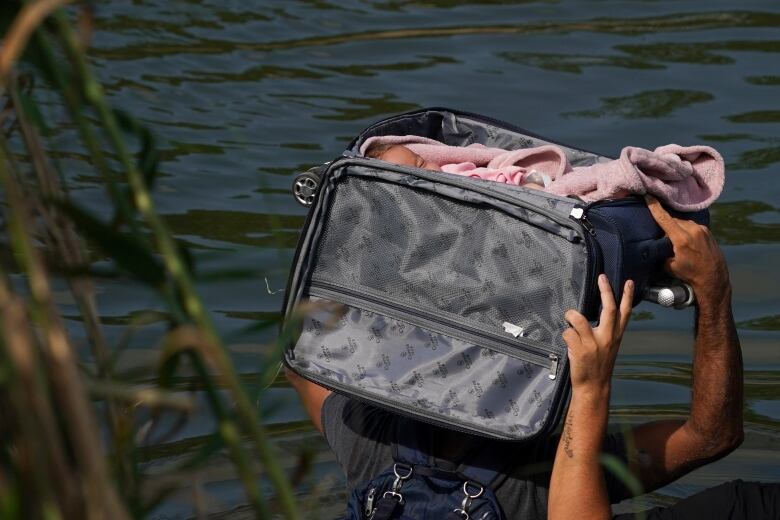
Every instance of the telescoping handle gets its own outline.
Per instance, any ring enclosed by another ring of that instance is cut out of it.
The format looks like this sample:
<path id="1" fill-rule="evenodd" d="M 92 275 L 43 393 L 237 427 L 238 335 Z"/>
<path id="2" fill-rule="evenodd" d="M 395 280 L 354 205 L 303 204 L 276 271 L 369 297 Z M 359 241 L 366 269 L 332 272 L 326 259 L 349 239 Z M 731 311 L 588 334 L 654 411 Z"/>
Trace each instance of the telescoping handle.
<path id="1" fill-rule="evenodd" d="M 643 299 L 666 307 L 672 307 L 676 309 L 682 309 L 692 305 L 695 301 L 695 296 L 692 288 L 687 284 L 679 280 L 672 279 L 657 282 L 647 287 L 644 292 Z"/>
<path id="2" fill-rule="evenodd" d="M 658 304 L 665 307 L 672 307 L 676 309 L 682 309 L 690 306 L 695 303 L 695 296 L 693 290 L 690 285 L 675 278 L 662 277 L 651 281 L 645 288 L 642 298 L 647 301 Z M 666 259 L 674 255 L 671 240 L 666 236 L 654 241 L 647 251 L 652 253 L 655 258 Z"/>

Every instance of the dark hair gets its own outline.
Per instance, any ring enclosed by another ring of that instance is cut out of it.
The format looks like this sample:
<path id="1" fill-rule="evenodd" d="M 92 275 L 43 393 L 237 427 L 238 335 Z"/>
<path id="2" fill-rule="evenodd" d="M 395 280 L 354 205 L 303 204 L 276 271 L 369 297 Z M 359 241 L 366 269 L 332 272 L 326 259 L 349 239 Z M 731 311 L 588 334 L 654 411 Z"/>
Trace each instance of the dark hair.
<path id="1" fill-rule="evenodd" d="M 380 141 L 375 141 L 370 144 L 364 153 L 364 157 L 375 158 L 380 158 L 383 154 L 396 145 L 391 143 L 383 143 Z"/>

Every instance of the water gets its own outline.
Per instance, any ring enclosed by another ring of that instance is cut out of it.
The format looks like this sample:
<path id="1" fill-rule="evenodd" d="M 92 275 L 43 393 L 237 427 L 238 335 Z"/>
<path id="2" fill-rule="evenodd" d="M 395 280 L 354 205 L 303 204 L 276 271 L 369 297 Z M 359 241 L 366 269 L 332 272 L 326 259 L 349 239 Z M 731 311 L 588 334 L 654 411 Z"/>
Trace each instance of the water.
<path id="1" fill-rule="evenodd" d="M 356 1 L 242 2 L 215 0 L 109 1 L 98 6 L 93 59 L 113 101 L 152 127 L 162 140 L 163 160 L 155 200 L 179 238 L 191 245 L 204 278 L 199 287 L 221 330 L 236 337 L 231 353 L 249 379 L 264 366 L 262 343 L 271 339 L 270 333 L 238 333 L 278 310 L 295 239 L 305 214 L 289 194 L 293 173 L 335 157 L 361 128 L 392 113 L 429 105 L 457 107 L 503 119 L 564 142 L 614 156 L 625 145 L 652 147 L 668 143 L 714 145 L 730 165 L 725 192 L 713 210 L 713 227 L 729 261 L 746 368 L 746 443 L 728 458 L 696 471 L 645 500 L 657 504 L 732 478 L 780 481 L 780 278 L 775 270 L 780 263 L 780 106 L 780 7 L 774 1 L 518 1 Z M 681 415 L 688 400 L 692 313 L 642 305 L 626 336 L 616 372 L 612 419 L 630 421 Z M 304 447 L 317 453 L 312 472 L 302 486 L 302 500 L 321 509 L 311 517 L 332 515 L 343 501 L 343 477 L 322 441 L 309 425 L 290 388 L 278 387 L 264 395 L 264 409 L 286 466 L 294 465 L 294 454 Z M 181 475 L 186 489 L 156 510 L 155 518 L 189 518 L 196 495 L 208 511 L 242 519 L 246 514 L 242 492 L 225 459 L 194 475 Z M 117 339 L 131 318 L 156 307 L 151 295 L 123 281 L 104 282 L 98 298 L 109 335 Z M 168 468 L 214 425 L 198 415 L 172 438 L 161 440 L 147 451 L 150 472 Z M 125 369 L 150 367 L 158 350 L 152 341 L 160 332 L 153 326 L 135 335 L 120 364 Z M 99 209 L 105 196 L 98 179 L 80 175 L 77 156 L 67 163 L 80 201 Z"/>

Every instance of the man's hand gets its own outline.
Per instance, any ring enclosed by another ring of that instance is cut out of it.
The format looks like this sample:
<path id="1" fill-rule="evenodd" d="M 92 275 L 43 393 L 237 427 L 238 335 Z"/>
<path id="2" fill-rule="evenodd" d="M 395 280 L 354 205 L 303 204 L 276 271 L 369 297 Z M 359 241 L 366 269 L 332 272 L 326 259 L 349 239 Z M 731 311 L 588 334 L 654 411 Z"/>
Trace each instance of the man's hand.
<path id="1" fill-rule="evenodd" d="M 719 298 L 730 289 L 727 265 L 724 257 L 709 229 L 692 221 L 672 217 L 654 197 L 647 195 L 646 199 L 648 208 L 657 223 L 664 231 L 672 243 L 674 256 L 667 260 L 665 267 L 671 275 L 691 285 L 698 300 L 706 302 L 712 298 Z"/>
<path id="2" fill-rule="evenodd" d="M 567 311 L 565 317 L 572 327 L 563 332 L 563 338 L 567 345 L 572 386 L 574 390 L 594 390 L 599 392 L 608 391 L 613 368 L 623 334 L 630 318 L 634 288 L 633 282 L 629 279 L 625 285 L 619 309 L 617 307 L 613 293 L 606 275 L 601 274 L 597 280 L 601 296 L 602 309 L 598 326 L 593 329 L 582 314 L 574 310 Z"/>

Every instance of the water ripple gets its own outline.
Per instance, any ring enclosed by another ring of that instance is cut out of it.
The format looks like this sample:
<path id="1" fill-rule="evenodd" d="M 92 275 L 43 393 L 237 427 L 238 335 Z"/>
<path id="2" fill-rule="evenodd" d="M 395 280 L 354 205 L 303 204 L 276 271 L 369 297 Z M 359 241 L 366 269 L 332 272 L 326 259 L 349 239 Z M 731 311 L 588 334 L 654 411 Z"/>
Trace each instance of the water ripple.
<path id="1" fill-rule="evenodd" d="M 597 118 L 605 116 L 617 116 L 630 119 L 645 118 L 660 118 L 669 115 L 676 110 L 689 107 L 695 104 L 710 101 L 715 97 L 708 92 L 692 90 L 662 89 L 641 92 L 628 96 L 603 98 L 601 108 L 563 113 L 567 117 L 580 117 Z"/>
<path id="2" fill-rule="evenodd" d="M 183 43 L 173 43 L 145 40 L 140 43 L 118 47 L 95 49 L 94 55 L 100 59 L 123 60 L 145 59 L 169 55 L 200 54 L 222 54 L 239 50 L 265 52 L 303 47 L 320 47 L 365 41 L 400 40 L 476 35 L 588 32 L 634 35 L 649 33 L 682 32 L 744 27 L 755 28 L 765 28 L 780 27 L 780 14 L 768 12 L 742 11 L 720 12 L 706 13 L 685 13 L 653 17 L 623 18 L 600 18 L 588 21 L 562 22 L 540 22 L 524 24 L 510 24 L 374 30 L 267 42 L 246 42 L 201 38 Z M 182 30 L 176 27 L 177 35 Z"/>

